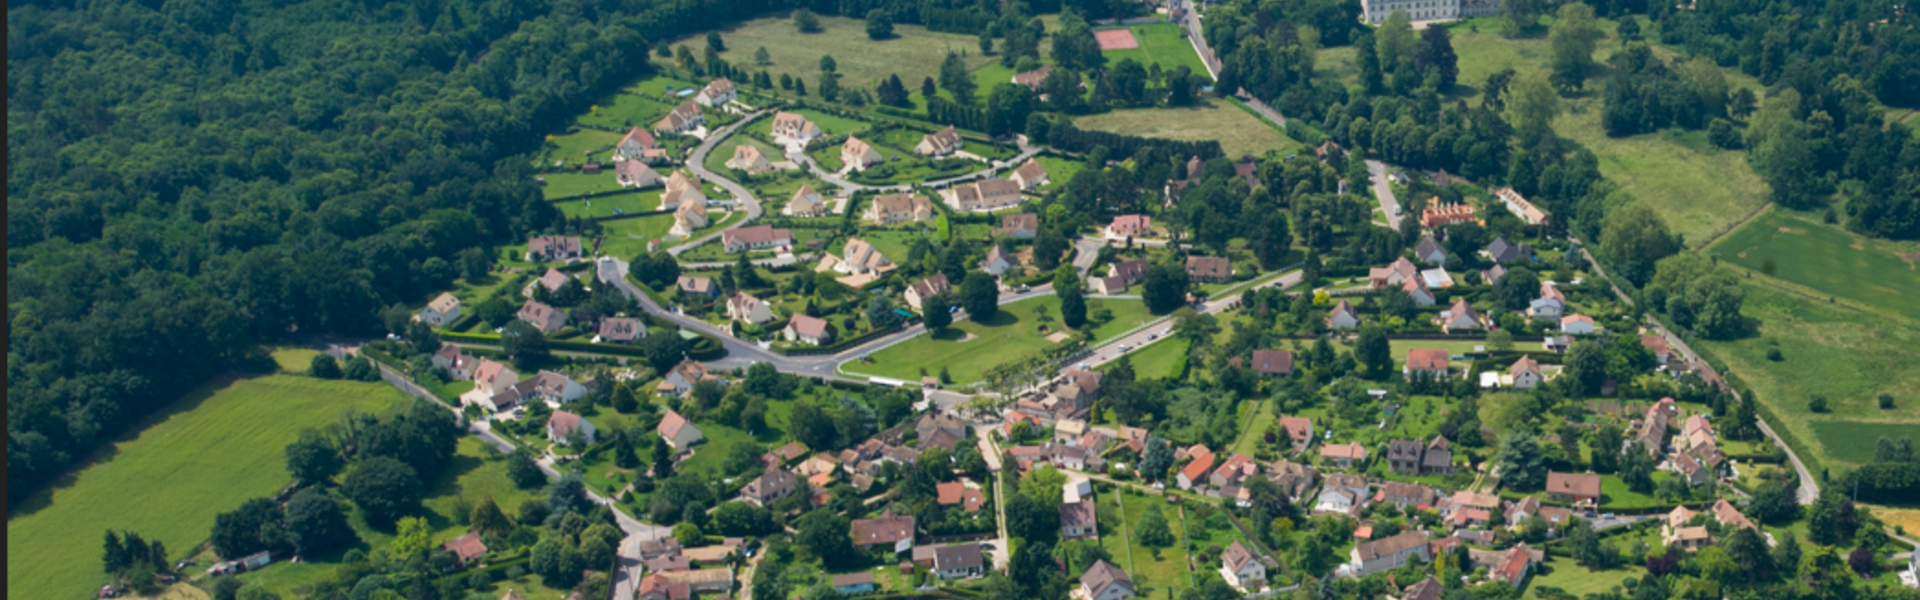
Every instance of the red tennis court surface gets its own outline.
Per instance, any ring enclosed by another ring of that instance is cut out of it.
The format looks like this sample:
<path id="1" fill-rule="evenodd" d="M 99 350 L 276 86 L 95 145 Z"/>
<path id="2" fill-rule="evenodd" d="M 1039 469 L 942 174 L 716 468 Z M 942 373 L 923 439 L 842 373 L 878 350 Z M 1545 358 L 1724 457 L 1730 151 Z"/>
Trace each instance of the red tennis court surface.
<path id="1" fill-rule="evenodd" d="M 1095 31 L 1096 38 L 1102 50 L 1118 50 L 1138 48 L 1138 43 L 1135 37 L 1129 29 L 1112 29 Z"/>

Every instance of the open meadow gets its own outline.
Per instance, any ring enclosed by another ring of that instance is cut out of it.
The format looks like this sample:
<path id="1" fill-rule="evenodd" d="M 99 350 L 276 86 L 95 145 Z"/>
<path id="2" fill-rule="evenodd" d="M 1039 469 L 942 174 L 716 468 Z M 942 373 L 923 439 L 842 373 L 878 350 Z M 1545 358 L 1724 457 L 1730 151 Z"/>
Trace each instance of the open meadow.
<path id="1" fill-rule="evenodd" d="M 933 32 L 916 25 L 894 24 L 894 38 L 878 41 L 867 38 L 864 20 L 822 15 L 818 18 L 822 29 L 819 33 L 802 33 L 785 16 L 756 19 L 719 30 L 726 48 L 719 56 L 736 67 L 752 71 L 767 70 L 776 81 L 783 74 L 804 80 L 810 89 L 817 86 L 821 56 L 833 56 L 843 88 L 873 89 L 880 79 L 897 74 L 914 89 L 922 78 L 938 75 L 940 66 L 948 52 L 963 52 L 970 70 L 994 59 L 979 54 L 976 37 L 972 35 Z M 703 56 L 707 46 L 702 33 L 677 41 L 674 45 L 687 44 L 697 56 Z M 753 55 L 761 47 L 767 48 L 771 64 L 757 65 Z"/>
<path id="2" fill-rule="evenodd" d="M 1131 30 L 1138 48 L 1107 50 L 1102 51 L 1110 66 L 1130 57 L 1146 68 L 1157 62 L 1163 70 L 1171 70 L 1179 66 L 1187 66 L 1193 74 L 1205 77 L 1208 73 L 1200 57 L 1187 37 L 1184 27 L 1171 23 L 1157 23 L 1110 28 Z"/>
<path id="3" fill-rule="evenodd" d="M 1053 321 L 1047 324 L 1054 331 L 1066 330 L 1060 323 L 1060 302 L 1057 297 L 1048 295 L 1004 305 L 987 321 L 959 320 L 945 330 L 920 335 L 874 353 L 872 364 L 854 362 L 845 366 L 848 371 L 916 381 L 922 374 L 935 375 L 945 366 L 956 384 L 973 383 L 991 367 L 1029 352 L 1053 345 L 1039 329 L 1037 308 L 1044 306 Z M 1090 316 L 1104 307 L 1112 311 L 1111 320 L 1094 328 L 1096 340 L 1105 339 L 1135 327 L 1151 318 L 1140 300 L 1089 299 L 1087 303 Z"/>
<path id="4" fill-rule="evenodd" d="M 1797 438 L 1822 454 L 1831 467 L 1857 463 L 1862 458 L 1870 458 L 1870 445 L 1863 455 L 1856 444 L 1871 444 L 1881 433 L 1897 426 L 1920 432 L 1920 414 L 1912 390 L 1920 389 L 1920 329 L 1764 285 L 1746 285 L 1745 315 L 1759 324 L 1755 334 L 1737 340 L 1701 342 L 1695 345 L 1723 361 L 1778 417 L 1771 425 L 1792 430 Z M 1815 393 L 1828 398 L 1829 413 L 1813 413 L 1807 404 Z M 1901 403 L 1891 410 L 1878 409 L 1877 395 L 1892 394 Z M 1777 362 L 1766 359 L 1768 350 L 1779 350 L 1782 360 Z M 1872 436 L 1863 441 L 1850 438 Z"/>
<path id="5" fill-rule="evenodd" d="M 106 582 L 99 558 L 100 537 L 105 529 L 130 530 L 162 543 L 175 555 L 182 555 L 207 539 L 218 513 L 231 510 L 251 498 L 270 495 L 289 484 L 282 449 L 306 429 L 332 424 L 348 412 L 382 413 L 403 403 L 402 395 L 386 384 L 314 379 L 290 375 L 271 375 L 213 382 L 155 416 L 130 439 L 120 440 L 81 470 L 8 514 L 8 596 L 23 598 L 79 598 Z"/>
<path id="6" fill-rule="evenodd" d="M 1301 145 L 1282 134 L 1263 120 L 1223 100 L 1214 99 L 1203 101 L 1191 107 L 1126 109 L 1076 118 L 1073 123 L 1082 129 L 1156 138 L 1193 141 L 1204 140 L 1218 140 L 1227 156 L 1236 158 L 1245 155 L 1261 156 L 1270 151 L 1286 152 Z"/>
<path id="7" fill-rule="evenodd" d="M 1899 253 L 1904 249 L 1911 252 L 1915 244 L 1892 242 L 1856 235 L 1808 217 L 1773 208 L 1707 249 L 1721 260 L 1810 289 L 1813 293 L 1831 295 L 1866 306 L 1871 311 L 1920 321 L 1920 272 L 1916 272 L 1916 259 L 1905 258 Z"/>

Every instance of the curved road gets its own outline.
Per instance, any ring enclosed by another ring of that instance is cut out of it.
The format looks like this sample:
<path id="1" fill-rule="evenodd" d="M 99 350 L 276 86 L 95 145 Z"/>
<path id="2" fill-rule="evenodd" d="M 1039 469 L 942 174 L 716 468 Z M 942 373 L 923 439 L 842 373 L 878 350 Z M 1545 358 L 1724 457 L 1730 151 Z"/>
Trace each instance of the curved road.
<path id="1" fill-rule="evenodd" d="M 864 191 L 897 192 L 911 191 L 916 188 L 939 187 L 959 182 L 986 178 L 1001 169 L 1015 168 L 1026 160 L 1038 154 L 1041 150 L 1030 145 L 1025 135 L 1018 135 L 1015 139 L 1021 152 L 1011 159 L 1004 161 L 989 161 L 987 168 L 951 178 L 929 181 L 919 184 L 904 184 L 885 186 L 875 186 L 855 183 L 845 180 L 837 174 L 824 170 L 810 157 L 802 153 L 788 153 L 789 159 L 806 166 L 809 172 L 829 183 L 846 190 L 854 192 Z"/>
<path id="2" fill-rule="evenodd" d="M 746 115 L 738 121 L 721 129 L 711 132 L 703 143 L 697 147 L 687 160 L 685 166 L 698 178 L 715 183 L 725 189 L 744 204 L 748 213 L 746 217 L 730 225 L 687 240 L 668 249 L 669 254 L 676 256 L 715 238 L 725 231 L 745 226 L 761 216 L 762 210 L 758 199 L 748 190 L 736 182 L 711 172 L 705 168 L 704 162 L 712 149 L 742 126 L 752 123 L 765 113 L 764 109 Z"/>

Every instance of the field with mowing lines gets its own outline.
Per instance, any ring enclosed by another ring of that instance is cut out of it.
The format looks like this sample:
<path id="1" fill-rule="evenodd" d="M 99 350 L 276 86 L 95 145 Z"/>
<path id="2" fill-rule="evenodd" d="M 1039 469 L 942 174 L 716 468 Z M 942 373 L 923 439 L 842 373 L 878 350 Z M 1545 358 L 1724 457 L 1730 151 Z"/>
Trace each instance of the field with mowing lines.
<path id="1" fill-rule="evenodd" d="M 1809 288 L 1816 293 L 1836 296 L 1859 303 L 1879 312 L 1920 319 L 1920 277 L 1914 263 L 1902 258 L 1901 251 L 1912 252 L 1915 245 L 1865 238 L 1803 216 L 1776 209 L 1772 209 L 1713 245 L 1709 251 L 1721 260 Z"/>

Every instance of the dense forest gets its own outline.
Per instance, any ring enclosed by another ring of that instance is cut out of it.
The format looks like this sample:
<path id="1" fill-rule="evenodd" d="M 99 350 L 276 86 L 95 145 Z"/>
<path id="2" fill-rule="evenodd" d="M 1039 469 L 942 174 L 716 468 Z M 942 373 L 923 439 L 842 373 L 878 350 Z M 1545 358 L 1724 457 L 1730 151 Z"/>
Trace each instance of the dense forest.
<path id="1" fill-rule="evenodd" d="M 314 333 L 379 334 L 381 307 L 418 301 L 462 274 L 484 273 L 501 245 L 565 224 L 534 187 L 526 165 L 541 136 L 610 90 L 646 73 L 649 42 L 774 9 L 763 0 L 628 1 L 462 0 L 382 4 L 328 0 L 268 3 L 191 0 L 164 3 L 15 3 L 8 12 L 9 496 L 20 499 L 138 419 L 215 375 L 259 359 L 258 344 Z"/>

